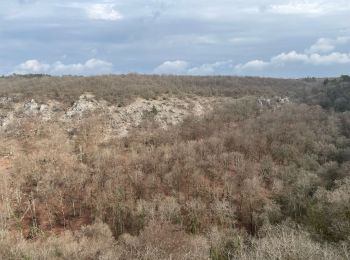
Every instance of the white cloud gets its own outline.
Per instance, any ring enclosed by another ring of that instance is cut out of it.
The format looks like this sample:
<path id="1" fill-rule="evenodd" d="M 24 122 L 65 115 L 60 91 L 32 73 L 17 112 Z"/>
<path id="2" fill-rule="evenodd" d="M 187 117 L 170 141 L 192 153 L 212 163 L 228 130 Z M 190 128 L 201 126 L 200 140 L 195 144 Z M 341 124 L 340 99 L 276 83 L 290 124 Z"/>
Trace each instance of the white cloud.
<path id="1" fill-rule="evenodd" d="M 85 71 L 94 71 L 95 69 L 95 72 L 104 71 L 108 72 L 112 69 L 113 65 L 112 63 L 101 60 L 95 59 L 91 59 L 83 63 L 72 64 L 68 64 L 66 65 L 59 61 L 53 64 L 52 67 L 52 71 L 58 73 L 63 73 L 61 72 L 68 73 L 81 73 Z"/>
<path id="2" fill-rule="evenodd" d="M 292 51 L 288 53 L 282 53 L 271 58 L 270 61 L 254 60 L 248 62 L 244 64 L 240 64 L 235 67 L 236 72 L 240 72 L 254 70 L 260 70 L 265 69 L 269 67 L 279 67 L 284 66 L 291 63 L 298 63 L 309 64 L 317 66 L 325 65 L 346 64 L 350 64 L 350 53 L 344 53 L 334 52 L 326 55 L 316 54 L 311 54 L 297 53 L 296 51 Z"/>
<path id="3" fill-rule="evenodd" d="M 335 47 L 329 39 L 321 38 L 313 45 L 312 45 L 308 51 L 311 53 L 319 53 L 317 52 L 327 53 L 334 50 L 335 48 Z"/>
<path id="4" fill-rule="evenodd" d="M 118 11 L 114 9 L 114 4 L 94 4 L 86 7 L 86 12 L 88 16 L 90 19 L 99 20 L 107 20 L 114 21 L 122 19 L 123 17 Z"/>
<path id="5" fill-rule="evenodd" d="M 339 65 L 350 64 L 350 53 L 346 53 L 335 51 L 338 46 L 347 44 L 350 40 L 350 37 L 343 36 L 332 39 L 330 38 L 321 38 L 317 40 L 317 42 L 303 52 L 298 52 L 294 50 L 289 52 L 283 52 L 274 56 L 267 60 L 256 59 L 243 63 L 237 64 L 235 67 L 232 60 L 222 61 L 211 63 L 207 63 L 194 67 L 190 67 L 188 61 L 166 61 L 155 69 L 153 73 L 162 74 L 171 74 L 194 75 L 201 75 L 230 74 L 235 73 L 242 74 L 252 72 L 254 73 L 268 69 L 273 69 L 284 67 L 290 64 L 316 66 L 320 66 Z M 233 42 L 245 41 L 245 38 L 236 38 Z"/>
<path id="6" fill-rule="evenodd" d="M 316 65 L 316 66 L 320 65 L 343 64 L 345 64 L 350 63 L 350 53 L 345 53 L 333 52 L 329 54 L 321 55 L 323 54 L 314 53 L 310 54 L 298 53 L 296 51 L 292 51 L 288 53 L 283 53 L 273 57 L 268 64 L 271 65 L 284 65 L 288 63 L 293 63 L 300 62 L 302 63 Z"/>
<path id="7" fill-rule="evenodd" d="M 292 51 L 288 53 L 282 53 L 278 55 L 273 57 L 270 62 L 270 63 L 275 64 L 282 64 L 290 62 L 307 62 L 309 57 L 305 54 L 297 53 L 296 51 Z"/>
<path id="8" fill-rule="evenodd" d="M 350 5 L 348 0 L 338 0 L 334 1 L 318 0 L 293 0 L 295 1 L 290 1 L 286 3 L 270 4 L 263 10 L 274 14 L 291 15 L 309 15 L 314 16 L 323 15 L 336 12 L 342 12 L 350 10 Z"/>
<path id="9" fill-rule="evenodd" d="M 261 60 L 253 60 L 243 64 L 239 64 L 235 66 L 235 70 L 238 72 L 246 70 L 261 70 L 269 66 L 269 63 Z"/>
<path id="10" fill-rule="evenodd" d="M 177 61 L 167 61 L 155 68 L 153 72 L 157 74 L 174 74 L 178 75 L 182 74 L 186 74 L 189 66 L 189 63 L 185 61 L 179 60 L 175 60 Z"/>
<path id="11" fill-rule="evenodd" d="M 65 64 L 60 61 L 58 61 L 52 64 L 43 63 L 37 60 L 29 60 L 17 66 L 14 73 L 21 74 L 41 73 L 48 74 L 58 75 L 71 74 L 88 75 L 96 74 L 111 73 L 113 68 L 113 64 L 109 62 L 97 59 L 91 59 L 83 63 L 69 64 Z"/>
<path id="12" fill-rule="evenodd" d="M 350 53 L 345 53 L 333 52 L 333 53 L 326 55 L 315 54 L 311 54 L 308 58 L 307 63 L 310 63 L 314 65 L 322 65 L 341 64 L 350 64 Z"/>
<path id="13" fill-rule="evenodd" d="M 350 41 L 350 37 L 339 37 L 335 39 L 325 38 L 321 38 L 306 51 L 309 53 L 328 53 L 332 51 L 339 45 L 345 44 L 349 42 Z"/>
<path id="14" fill-rule="evenodd" d="M 50 65 L 45 63 L 41 63 L 40 61 L 34 59 L 32 60 L 28 60 L 25 62 L 17 66 L 16 71 L 16 73 L 20 74 L 33 73 L 43 73 L 47 72 L 50 68 Z"/>
<path id="15" fill-rule="evenodd" d="M 310 48 L 305 50 L 304 53 L 299 53 L 296 51 L 284 52 L 272 57 L 269 61 L 257 60 L 253 60 L 248 62 L 244 64 L 239 64 L 235 66 L 235 72 L 240 73 L 247 71 L 251 71 L 262 70 L 268 68 L 275 67 L 282 67 L 288 64 L 295 63 L 309 64 L 310 65 L 318 66 L 335 65 L 350 64 L 350 53 L 343 53 L 334 51 L 338 45 L 345 44 L 350 41 L 350 37 L 339 37 L 335 39 L 321 38 L 313 45 Z"/>
<path id="16" fill-rule="evenodd" d="M 215 63 L 208 63 L 202 64 L 196 67 L 190 67 L 190 64 L 186 61 L 176 60 L 178 61 L 167 61 L 163 63 L 154 69 L 153 72 L 157 74 L 164 74 L 187 75 L 204 75 L 227 74 L 232 74 L 233 62 L 232 60 L 213 62 Z"/>
<path id="17" fill-rule="evenodd" d="M 315 2 L 294 2 L 296 1 L 285 4 L 282 4 L 270 5 L 267 9 L 268 12 L 279 14 L 323 14 L 325 11 L 324 7 L 319 3 Z"/>
<path id="18" fill-rule="evenodd" d="M 232 69 L 233 65 L 232 64 L 232 60 L 227 60 L 229 61 L 221 61 L 213 63 L 207 63 L 197 67 L 195 67 L 188 69 L 187 73 L 191 75 L 210 75 L 219 74 L 228 69 Z"/>

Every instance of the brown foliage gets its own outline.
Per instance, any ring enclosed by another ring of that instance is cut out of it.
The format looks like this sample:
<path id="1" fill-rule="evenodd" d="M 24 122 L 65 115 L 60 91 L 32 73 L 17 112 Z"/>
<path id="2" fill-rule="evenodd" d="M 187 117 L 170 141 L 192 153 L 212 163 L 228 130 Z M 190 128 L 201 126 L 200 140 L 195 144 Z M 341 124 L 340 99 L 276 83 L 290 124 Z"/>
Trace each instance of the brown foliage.
<path id="1" fill-rule="evenodd" d="M 91 78 L 72 77 L 54 78 L 12 77 L 0 80 L 0 91 L 24 100 L 35 95 L 36 99 L 56 98 L 68 104 L 83 92 L 92 91 L 99 98 L 123 104 L 140 95 L 149 98 L 168 93 L 180 95 L 227 96 L 244 97 L 232 102 L 216 105 L 213 111 L 202 117 L 189 117 L 181 124 L 161 129 L 147 116 L 144 123 L 122 138 L 111 137 L 106 129 L 108 118 L 98 113 L 87 115 L 73 124 L 71 128 L 59 120 L 41 121 L 34 117 L 20 117 L 14 126 L 0 135 L 0 171 L 0 254 L 3 258 L 56 259 L 209 259 L 282 259 L 284 255 L 294 259 L 314 259 L 323 256 L 345 259 L 348 253 L 349 221 L 348 197 L 349 157 L 348 113 L 333 113 L 316 106 L 294 103 L 272 109 L 261 109 L 257 104 L 255 95 L 270 93 L 298 95 L 299 90 L 313 82 L 265 79 L 241 78 L 219 77 L 168 77 L 129 75 Z M 296 89 L 287 88 L 299 84 Z"/>

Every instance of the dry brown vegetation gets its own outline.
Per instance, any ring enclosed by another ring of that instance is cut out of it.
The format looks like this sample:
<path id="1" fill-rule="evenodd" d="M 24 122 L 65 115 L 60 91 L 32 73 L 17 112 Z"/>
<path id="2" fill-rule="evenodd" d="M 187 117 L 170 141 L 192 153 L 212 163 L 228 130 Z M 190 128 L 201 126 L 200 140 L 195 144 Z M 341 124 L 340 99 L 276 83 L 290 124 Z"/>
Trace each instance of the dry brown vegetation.
<path id="1" fill-rule="evenodd" d="M 84 93 L 91 92 L 98 98 L 124 107 L 138 97 L 153 99 L 165 95 L 179 98 L 218 97 L 233 98 L 214 103 L 213 108 L 202 116 L 189 115 L 181 123 L 164 128 L 154 119 L 157 111 L 145 111 L 141 124 L 134 128 L 125 136 L 112 135 L 106 138 L 105 129 L 111 119 L 97 110 L 74 120 L 74 130 L 70 129 L 71 121 L 61 121 L 54 117 L 49 120 L 19 112 L 9 126 L 0 131 L 0 255 L 3 259 L 319 259 L 349 259 L 350 233 L 350 116 L 349 112 L 336 112 L 318 106 L 316 96 L 311 96 L 316 87 L 320 92 L 324 86 L 320 80 L 288 80 L 220 77 L 179 77 L 127 75 L 90 78 L 76 77 L 13 77 L 0 79 L 0 96 L 13 97 L 17 103 L 32 99 L 42 102 L 56 100 L 68 107 Z M 277 106 L 260 106 L 256 99 L 261 96 L 271 98 L 276 95 L 290 97 L 292 102 Z M 13 108 L 2 106 L 2 113 Z"/>
<path id="2" fill-rule="evenodd" d="M 10 95 L 14 96 L 19 100 L 29 100 L 33 98 L 42 102 L 48 99 L 52 99 L 64 102 L 69 105 L 78 99 L 81 94 L 88 92 L 95 94 L 98 99 L 101 98 L 110 102 L 124 105 L 130 102 L 136 97 L 142 97 L 147 99 L 151 99 L 164 94 L 174 94 L 182 96 L 186 94 L 193 94 L 203 96 L 231 96 L 236 98 L 248 95 L 271 95 L 275 94 L 292 96 L 297 91 L 301 91 L 306 86 L 315 85 L 314 81 L 261 78 L 246 77 L 246 78 L 218 76 L 219 77 L 202 77 L 188 76 L 184 77 L 172 76 L 147 76 L 135 74 L 117 76 L 82 77 L 74 76 L 52 77 L 46 75 L 38 76 L 33 75 L 21 76 L 0 77 L 0 96 L 6 96 Z"/>

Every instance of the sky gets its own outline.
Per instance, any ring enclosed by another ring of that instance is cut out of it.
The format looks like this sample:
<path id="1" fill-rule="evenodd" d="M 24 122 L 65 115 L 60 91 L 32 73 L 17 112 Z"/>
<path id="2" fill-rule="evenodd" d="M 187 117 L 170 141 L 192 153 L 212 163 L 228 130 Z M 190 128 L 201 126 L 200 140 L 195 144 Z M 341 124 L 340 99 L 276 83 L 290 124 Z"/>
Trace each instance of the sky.
<path id="1" fill-rule="evenodd" d="M 311 76 L 326 77 L 350 74 L 350 0 L 193 0 L 112 0 L 108 1 L 84 0 L 0 0 L 0 75 L 39 73 L 55 75 L 89 75 L 134 73 L 151 74 L 206 75 L 226 75 L 298 78 Z"/>

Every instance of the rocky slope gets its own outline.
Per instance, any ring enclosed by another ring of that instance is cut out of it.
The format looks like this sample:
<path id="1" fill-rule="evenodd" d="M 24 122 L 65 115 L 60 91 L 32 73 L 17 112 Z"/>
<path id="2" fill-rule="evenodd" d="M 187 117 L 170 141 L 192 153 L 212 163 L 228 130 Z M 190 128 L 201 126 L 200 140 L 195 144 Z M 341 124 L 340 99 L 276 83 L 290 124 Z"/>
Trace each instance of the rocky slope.
<path id="1" fill-rule="evenodd" d="M 73 126 L 82 119 L 95 114 L 102 115 L 108 118 L 109 125 L 107 126 L 112 134 L 121 137 L 127 135 L 128 131 L 139 126 L 145 119 L 152 119 L 162 128 L 166 128 L 171 125 L 175 125 L 183 121 L 186 116 L 201 116 L 212 110 L 213 106 L 218 103 L 227 102 L 229 98 L 208 98 L 195 96 L 182 99 L 175 97 L 169 97 L 165 96 L 150 100 L 140 98 L 136 98 L 131 104 L 122 107 L 114 104 L 110 104 L 104 100 L 97 100 L 93 94 L 85 93 L 68 108 L 64 108 L 63 104 L 54 100 L 50 100 L 45 103 L 39 103 L 34 99 L 24 102 L 16 102 L 16 100 L 6 97 L 0 97 L 0 128 L 4 131 L 23 118 L 34 118 L 45 121 L 55 120 L 63 124 Z"/>

